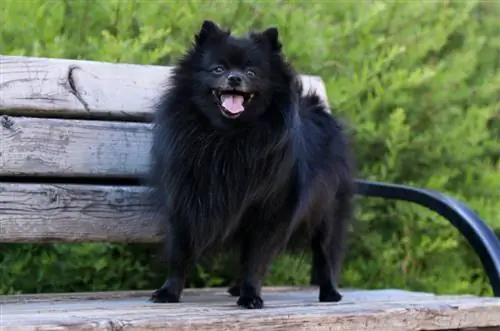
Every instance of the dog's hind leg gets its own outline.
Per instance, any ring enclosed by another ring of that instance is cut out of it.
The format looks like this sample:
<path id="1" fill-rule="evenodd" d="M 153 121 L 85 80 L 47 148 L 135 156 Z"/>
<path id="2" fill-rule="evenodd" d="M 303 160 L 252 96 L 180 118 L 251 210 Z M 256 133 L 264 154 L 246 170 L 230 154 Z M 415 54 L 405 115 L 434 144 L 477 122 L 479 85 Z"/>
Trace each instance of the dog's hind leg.
<path id="1" fill-rule="evenodd" d="M 240 294 L 240 286 L 239 284 L 235 284 L 231 286 L 230 286 L 228 290 L 228 292 L 231 296 L 236 297 L 238 297 Z"/>
<path id="2" fill-rule="evenodd" d="M 331 215 L 326 215 L 314 234 L 311 242 L 313 257 L 313 262 L 312 269 L 316 284 L 319 285 L 319 302 L 336 302 L 341 300 L 342 296 L 338 290 L 338 283 L 344 256 L 348 222 L 351 212 L 350 196 L 339 196 L 336 202 L 336 207 Z"/>

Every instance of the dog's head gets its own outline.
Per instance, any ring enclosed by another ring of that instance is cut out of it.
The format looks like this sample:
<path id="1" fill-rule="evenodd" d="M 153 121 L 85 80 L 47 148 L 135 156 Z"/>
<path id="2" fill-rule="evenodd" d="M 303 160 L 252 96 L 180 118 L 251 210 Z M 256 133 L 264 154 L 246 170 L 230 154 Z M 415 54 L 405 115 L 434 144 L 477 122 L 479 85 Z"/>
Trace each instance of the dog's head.
<path id="1" fill-rule="evenodd" d="M 192 91 L 191 97 L 201 111 L 215 122 L 242 121 L 258 118 L 261 114 L 268 110 L 270 103 L 277 93 L 285 93 L 289 88 L 291 76 L 289 69 L 281 54 L 281 46 L 277 28 L 272 27 L 258 33 L 251 33 L 245 37 L 235 37 L 228 31 L 222 30 L 214 23 L 210 21 L 204 21 L 200 30 L 196 35 L 193 48 L 188 52 L 180 64 L 180 68 L 184 75 L 188 75 Z"/>

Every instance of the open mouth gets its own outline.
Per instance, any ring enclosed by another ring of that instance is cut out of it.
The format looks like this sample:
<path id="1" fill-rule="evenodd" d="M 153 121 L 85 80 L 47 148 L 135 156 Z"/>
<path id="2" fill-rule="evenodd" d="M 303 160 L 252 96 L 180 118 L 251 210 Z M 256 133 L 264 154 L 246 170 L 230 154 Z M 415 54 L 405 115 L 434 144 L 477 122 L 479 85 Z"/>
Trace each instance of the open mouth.
<path id="1" fill-rule="evenodd" d="M 212 91 L 219 106 L 223 115 L 229 118 L 235 118 L 241 115 L 241 114 L 245 109 L 246 105 L 251 101 L 254 95 L 253 93 L 242 92 L 237 90 L 223 90 L 215 89 Z"/>

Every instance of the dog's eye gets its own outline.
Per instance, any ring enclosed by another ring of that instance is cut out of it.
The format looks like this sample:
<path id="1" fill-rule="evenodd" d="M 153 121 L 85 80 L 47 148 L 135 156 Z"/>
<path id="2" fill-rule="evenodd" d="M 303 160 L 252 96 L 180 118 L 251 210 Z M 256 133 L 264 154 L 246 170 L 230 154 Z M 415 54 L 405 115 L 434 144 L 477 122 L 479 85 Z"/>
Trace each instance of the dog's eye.
<path id="1" fill-rule="evenodd" d="M 225 69 L 224 68 L 222 65 L 220 65 L 216 66 L 216 67 L 212 69 L 212 72 L 216 74 L 220 74 L 224 72 Z"/>
<path id="2" fill-rule="evenodd" d="M 256 75 L 254 71 L 250 70 L 247 70 L 246 75 L 247 73 L 247 76 L 251 78 L 254 77 L 256 76 L 254 75 Z"/>

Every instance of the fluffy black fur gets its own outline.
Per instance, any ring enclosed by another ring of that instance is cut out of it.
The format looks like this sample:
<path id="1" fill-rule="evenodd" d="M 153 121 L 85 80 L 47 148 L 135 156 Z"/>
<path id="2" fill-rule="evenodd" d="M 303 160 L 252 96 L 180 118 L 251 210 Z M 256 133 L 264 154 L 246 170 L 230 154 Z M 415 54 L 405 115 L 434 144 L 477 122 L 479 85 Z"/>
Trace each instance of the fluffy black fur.
<path id="1" fill-rule="evenodd" d="M 313 253 L 313 263 L 320 301 L 339 301 L 341 297 L 336 282 L 343 257 L 347 223 L 350 217 L 353 191 L 353 164 L 347 139 L 342 128 L 316 94 L 303 92 L 296 73 L 284 58 L 277 28 L 272 27 L 260 33 L 254 32 L 244 37 L 235 37 L 212 22 L 205 21 L 195 39 L 194 45 L 177 64 L 169 83 L 169 87 L 157 107 L 153 133 L 152 166 L 149 179 L 152 186 L 152 196 L 166 227 L 166 241 L 170 273 L 164 284 L 152 296 L 153 302 L 179 302 L 187 271 L 201 258 L 220 250 L 237 249 L 240 254 L 239 291 L 233 288 L 233 294 L 239 295 L 238 305 L 248 308 L 262 308 L 261 286 L 269 264 L 278 253 L 306 239 Z M 235 115 L 229 113 L 221 105 L 221 94 L 230 90 L 245 96 L 244 112 Z"/>

